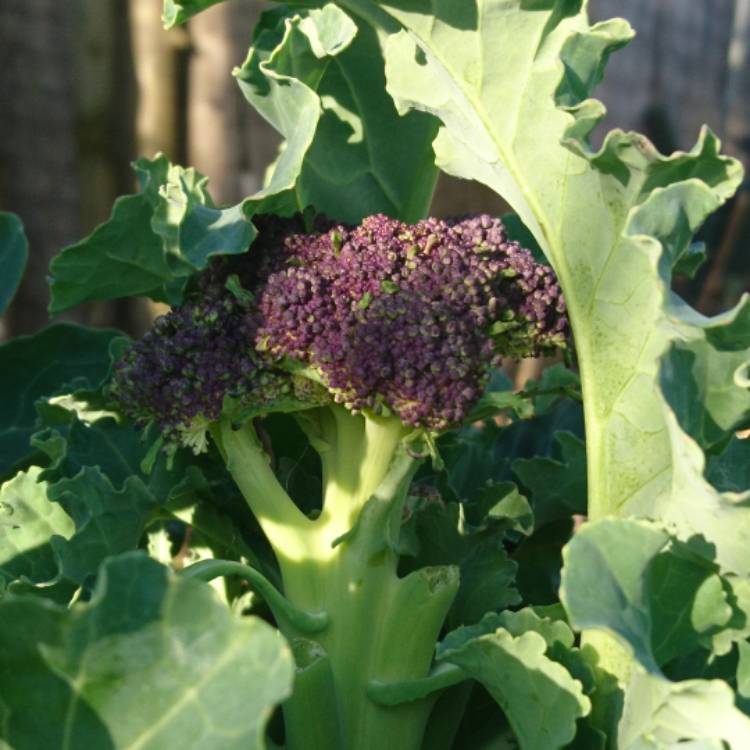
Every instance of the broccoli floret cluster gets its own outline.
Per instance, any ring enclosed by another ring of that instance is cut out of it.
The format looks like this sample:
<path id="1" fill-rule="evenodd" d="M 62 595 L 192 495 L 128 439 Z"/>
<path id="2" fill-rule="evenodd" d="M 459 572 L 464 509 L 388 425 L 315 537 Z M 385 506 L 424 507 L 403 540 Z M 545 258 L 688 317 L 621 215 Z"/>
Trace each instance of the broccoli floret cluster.
<path id="1" fill-rule="evenodd" d="M 256 344 L 273 358 L 288 357 L 318 370 L 336 400 L 353 410 L 393 410 L 405 424 L 440 429 L 460 422 L 479 396 L 490 368 L 499 365 L 503 356 L 526 357 L 550 350 L 563 341 L 567 323 L 559 286 L 550 269 L 536 263 L 530 253 L 508 239 L 501 222 L 486 215 L 453 222 L 429 219 L 411 226 L 378 214 L 354 228 L 336 227 L 317 236 L 297 235 L 287 238 L 287 266 L 269 276 L 259 303 L 261 317 Z"/>
<path id="2" fill-rule="evenodd" d="M 569 331 L 565 305 L 552 269 L 536 262 L 531 253 L 509 239 L 501 221 L 484 215 L 454 220 L 430 219 L 411 225 L 377 214 L 354 228 L 318 220 L 312 233 L 304 231 L 300 218 L 257 217 L 259 235 L 248 254 L 215 262 L 200 278 L 198 295 L 156 322 L 153 329 L 127 352 L 115 369 L 113 391 L 126 412 L 140 421 L 156 420 L 167 433 L 189 434 L 191 429 L 219 418 L 226 395 L 245 405 L 274 403 L 289 396 L 320 403 L 320 386 L 300 388 L 299 370 L 323 384 L 328 397 L 354 411 L 369 410 L 380 414 L 394 413 L 406 424 L 438 431 L 461 422 L 481 393 L 489 372 L 504 357 L 536 356 L 563 346 Z"/>
<path id="3" fill-rule="evenodd" d="M 159 423 L 165 441 L 191 445 L 198 453 L 204 446 L 206 426 L 219 418 L 226 395 L 244 404 L 271 402 L 290 392 L 290 380 L 267 366 L 254 350 L 256 317 L 248 313 L 248 305 L 229 295 L 221 297 L 204 297 L 197 301 L 190 301 L 156 320 L 151 330 L 139 341 L 135 342 L 115 365 L 112 392 L 125 413 L 143 426 L 153 420 Z"/>

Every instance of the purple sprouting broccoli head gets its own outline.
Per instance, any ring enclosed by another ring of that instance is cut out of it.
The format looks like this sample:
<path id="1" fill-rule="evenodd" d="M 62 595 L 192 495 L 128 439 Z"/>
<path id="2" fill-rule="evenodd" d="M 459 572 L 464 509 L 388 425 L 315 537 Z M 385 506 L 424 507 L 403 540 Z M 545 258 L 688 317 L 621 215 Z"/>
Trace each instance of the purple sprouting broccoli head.
<path id="1" fill-rule="evenodd" d="M 377 214 L 352 227 L 319 222 L 312 233 L 304 231 L 299 220 L 257 217 L 259 236 L 247 255 L 217 261 L 200 279 L 200 294 L 156 322 L 153 329 L 128 351 L 116 367 L 113 390 L 125 411 L 140 421 L 157 420 L 167 432 L 183 434 L 218 419 L 226 396 L 250 409 L 274 411 L 281 402 L 286 409 L 321 403 L 321 383 L 327 397 L 353 410 L 395 414 L 406 424 L 438 431 L 461 423 L 481 394 L 489 373 L 505 357 L 519 358 L 549 353 L 564 346 L 569 332 L 565 306 L 555 275 L 518 244 L 509 240 L 502 222 L 485 215 L 453 220 L 428 219 L 411 225 Z"/>

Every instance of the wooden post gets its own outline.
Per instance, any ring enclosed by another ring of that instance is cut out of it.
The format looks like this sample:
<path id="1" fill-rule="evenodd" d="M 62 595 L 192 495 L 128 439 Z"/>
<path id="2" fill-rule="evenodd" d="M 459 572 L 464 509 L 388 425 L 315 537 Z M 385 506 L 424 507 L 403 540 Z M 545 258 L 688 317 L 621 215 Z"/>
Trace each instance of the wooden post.
<path id="1" fill-rule="evenodd" d="M 30 255 L 25 278 L 5 318 L 6 334 L 11 335 L 26 334 L 36 331 L 47 323 L 48 292 L 46 279 L 49 260 L 64 246 L 79 238 L 81 231 L 81 206 L 79 197 L 78 156 L 73 72 L 72 27 L 74 20 L 67 5 L 56 0 L 3 0 L 0 5 L 0 100 L 3 109 L 0 124 L 0 208 L 18 213 L 24 222 L 30 245 Z"/>

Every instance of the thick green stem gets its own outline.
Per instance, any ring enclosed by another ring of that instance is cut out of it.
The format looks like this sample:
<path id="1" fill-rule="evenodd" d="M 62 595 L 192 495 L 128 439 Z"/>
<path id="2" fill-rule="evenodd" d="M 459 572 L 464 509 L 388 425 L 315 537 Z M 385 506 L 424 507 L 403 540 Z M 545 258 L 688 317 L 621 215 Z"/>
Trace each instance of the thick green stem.
<path id="1" fill-rule="evenodd" d="M 395 551 L 407 489 L 420 462 L 410 456 L 402 440 L 407 431 L 395 420 L 355 416 L 338 409 L 325 441 L 335 447 L 323 453 L 325 484 L 324 512 L 318 522 L 318 533 L 331 554 L 319 561 L 316 599 L 311 598 L 310 588 L 298 586 L 294 573 L 284 584 L 290 599 L 302 606 L 329 611 L 332 625 L 317 639 L 329 658 L 338 698 L 345 750 L 418 750 L 433 700 L 429 698 L 389 707 L 374 699 L 368 692 L 373 682 L 389 683 L 425 679 L 430 671 L 436 639 L 459 584 L 457 570 L 449 568 L 422 569 L 401 580 L 397 574 L 398 557 Z M 289 750 L 319 750 L 307 744 L 290 746 Z"/>
<path id="2" fill-rule="evenodd" d="M 392 418 L 358 415 L 354 415 L 342 407 L 334 406 L 328 409 L 320 424 L 326 447 L 321 453 L 325 493 L 323 511 L 318 525 L 327 536 L 326 542 L 331 542 L 351 529 L 365 504 L 377 489 L 387 474 L 396 449 L 407 432 L 399 420 Z"/>
<path id="3" fill-rule="evenodd" d="M 580 351 L 581 379 L 586 431 L 588 503 L 587 512 L 588 521 L 593 522 L 608 517 L 619 515 L 619 508 L 612 500 L 607 481 L 608 468 L 607 441 L 606 431 L 602 429 L 600 415 L 601 407 L 595 390 L 597 381 L 590 371 L 590 363 L 595 360 L 588 352 Z M 635 665 L 632 654 L 620 642 L 616 637 L 602 630 L 585 630 L 582 634 L 582 643 L 596 649 L 598 656 L 598 666 L 614 676 L 623 685 L 628 683 Z M 585 336 L 580 339 L 585 342 Z"/>
<path id="4" fill-rule="evenodd" d="M 407 490 L 420 461 L 411 456 L 404 440 L 408 430 L 396 419 L 352 414 L 339 406 L 304 414 L 299 420 L 322 458 L 325 506 L 316 521 L 305 518 L 274 478 L 269 462 L 250 427 L 237 431 L 222 423 L 220 439 L 229 469 L 268 537 L 280 563 L 285 597 L 298 611 L 328 613 L 329 625 L 316 635 L 311 647 L 309 629 L 304 633 L 290 617 L 279 618 L 279 626 L 292 644 L 307 643 L 306 652 L 315 658 L 298 660 L 297 689 L 284 706 L 288 750 L 419 750 L 435 695 L 396 705 L 386 705 L 367 691 L 376 683 L 417 682 L 428 678 L 439 632 L 459 585 L 456 568 L 427 568 L 399 579 L 396 547 Z"/>
<path id="5" fill-rule="evenodd" d="M 386 705 L 372 691 L 372 684 L 422 680 L 428 676 L 437 637 L 458 586 L 458 574 L 454 568 L 422 569 L 401 580 L 396 574 L 395 554 L 387 549 L 371 557 L 373 547 L 365 532 L 359 530 L 340 544 L 338 556 L 320 571 L 325 606 L 331 615 L 331 626 L 319 635 L 318 641 L 328 656 L 338 699 L 339 718 L 345 750 L 419 750 L 433 700 L 431 696 L 398 705 Z M 307 695 L 294 695 L 289 704 L 296 717 L 305 712 L 307 721 L 316 724 L 325 708 L 312 701 L 309 690 Z M 299 744 L 289 743 L 288 750 L 330 750 L 334 744 L 310 745 L 310 737 Z M 326 692 L 320 689 L 321 700 L 327 705 Z"/>
<path id="6" fill-rule="evenodd" d="M 297 667 L 293 695 L 283 706 L 287 750 L 291 748 L 306 748 L 310 750 L 346 750 L 341 715 L 334 678 L 329 657 L 318 643 L 304 639 L 295 639 L 292 644 Z"/>

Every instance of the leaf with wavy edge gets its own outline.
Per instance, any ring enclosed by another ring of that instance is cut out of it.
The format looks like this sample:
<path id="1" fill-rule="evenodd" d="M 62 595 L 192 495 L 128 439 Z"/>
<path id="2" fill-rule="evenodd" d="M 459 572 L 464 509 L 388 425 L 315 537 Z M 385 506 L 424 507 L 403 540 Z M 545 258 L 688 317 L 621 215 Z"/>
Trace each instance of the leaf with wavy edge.
<path id="1" fill-rule="evenodd" d="M 526 623 L 535 628 L 516 635 L 502 627 L 498 615 L 489 615 L 479 625 L 460 629 L 450 634 L 439 648 L 438 663 L 457 665 L 468 676 L 480 682 L 503 709 L 522 750 L 555 750 L 566 746 L 576 735 L 576 720 L 590 712 L 590 700 L 584 695 L 582 686 L 563 666 L 545 655 L 551 639 L 558 641 L 558 635 L 552 635 L 552 626 L 545 622 Z M 542 632 L 534 632 L 541 625 Z"/>
<path id="2" fill-rule="evenodd" d="M 50 263 L 50 314 L 56 314 L 85 301 L 111 299 L 145 294 L 157 300 L 178 301 L 190 275 L 205 268 L 214 255 L 245 253 L 257 233 L 244 212 L 242 204 L 226 208 L 214 207 L 207 190 L 207 178 L 195 170 L 171 164 L 162 154 L 152 159 L 139 159 L 132 165 L 139 179 L 140 192 L 119 198 L 115 204 L 111 216 L 85 239 L 62 250 Z"/>
<path id="3" fill-rule="evenodd" d="M 356 34 L 356 26 L 347 14 L 331 3 L 322 8 L 306 12 L 285 14 L 270 10 L 262 16 L 245 62 L 233 71 L 244 96 L 255 108 L 285 139 L 266 186 L 249 199 L 266 210 L 290 212 L 305 209 L 293 192 L 302 168 L 304 157 L 313 142 L 322 111 L 317 89 L 332 59 L 348 48 Z"/>
<path id="4" fill-rule="evenodd" d="M 34 538 L 33 558 L 44 562 L 27 569 L 26 561 L 31 558 L 23 543 L 16 556 L 11 555 L 13 545 L 5 551 L 4 567 L 8 580 L 7 589 L 16 594 L 33 593 L 65 603 L 79 586 L 90 586 L 100 564 L 108 557 L 136 549 L 142 537 L 146 523 L 155 507 L 155 502 L 141 479 L 134 476 L 128 478 L 121 488 L 116 488 L 98 467 L 85 467 L 75 477 L 63 479 L 52 485 L 39 479 L 39 472 L 35 467 L 28 476 L 21 474 L 4 488 L 12 491 L 12 506 L 20 511 L 33 506 L 37 514 L 55 520 L 54 524 L 42 524 L 27 512 L 23 513 L 25 524 L 16 536 L 22 539 Z"/>
<path id="5" fill-rule="evenodd" d="M 412 222 L 426 215 L 437 175 L 430 146 L 438 124 L 426 115 L 415 112 L 400 118 L 385 88 L 381 39 L 373 27 L 329 3 L 318 9 L 267 13 L 262 17 L 245 63 L 233 72 L 246 98 L 286 140 L 265 188 L 249 199 L 249 206 L 260 202 L 261 210 L 289 212 L 310 206 L 340 221 L 356 223 L 365 216 L 380 212 Z"/>
<path id="6" fill-rule="evenodd" d="M 690 680 L 674 683 L 659 676 L 637 669 L 627 690 L 623 714 L 618 733 L 618 749 L 627 750 L 723 750 L 725 741 L 731 750 L 742 750 L 750 746 L 750 719 L 735 706 L 733 690 L 721 680 Z"/>
<path id="7" fill-rule="evenodd" d="M 38 418 L 35 408 L 36 401 L 46 397 L 97 390 L 110 370 L 109 348 L 116 340 L 126 338 L 120 331 L 89 328 L 67 323 L 56 323 L 30 336 L 19 337 L 0 345 L 0 460 L 0 477 L 9 472 L 34 451 L 29 441 L 37 428 Z"/>
<path id="8" fill-rule="evenodd" d="M 661 359 L 660 383 L 662 391 L 678 419 L 681 428 L 707 451 L 724 442 L 728 433 L 748 426 L 750 415 L 750 390 L 748 390 L 747 369 L 750 364 L 750 348 L 746 349 L 723 351 L 713 347 L 707 340 L 674 343 Z"/>
<path id="9" fill-rule="evenodd" d="M 672 494 L 676 461 L 663 400 L 656 386 L 659 358 L 673 338 L 715 324 L 697 320 L 675 305 L 668 285 L 672 264 L 681 258 L 703 220 L 733 194 L 742 175 L 738 162 L 719 155 L 717 139 L 705 130 L 692 152 L 663 156 L 641 135 L 612 131 L 599 151 L 592 150 L 586 138 L 605 112 L 601 104 L 587 97 L 599 80 L 609 54 L 628 42 L 633 34 L 627 22 L 617 19 L 589 26 L 583 1 L 475 0 L 453 10 L 453 19 L 443 20 L 446 4 L 434 1 L 424 8 L 435 15 L 417 13 L 412 3 L 389 0 L 379 6 L 405 28 L 388 40 L 386 60 L 389 90 L 402 111 L 413 108 L 431 112 L 444 123 L 434 144 L 439 166 L 453 175 L 483 182 L 507 199 L 536 237 L 559 276 L 570 312 L 581 369 L 587 428 L 589 515 L 595 518 L 610 514 L 660 516 L 662 507 L 677 516 L 679 499 Z M 702 531 L 719 547 L 719 558 L 728 565 L 720 536 L 711 529 Z M 364 0 L 348 0 L 346 6 L 373 7 Z M 682 526 L 677 530 L 685 537 L 694 529 Z"/>
<path id="10" fill-rule="evenodd" d="M 629 646 L 636 660 L 645 668 L 657 674 L 660 667 L 675 658 L 687 656 L 714 636 L 724 641 L 740 637 L 735 629 L 734 612 L 725 589 L 730 587 L 732 579 L 722 580 L 716 565 L 695 554 L 691 546 L 677 542 L 659 525 L 640 520 L 607 518 L 583 526 L 563 550 L 564 564 L 560 596 L 572 624 L 577 630 L 600 629 L 616 635 Z"/>

